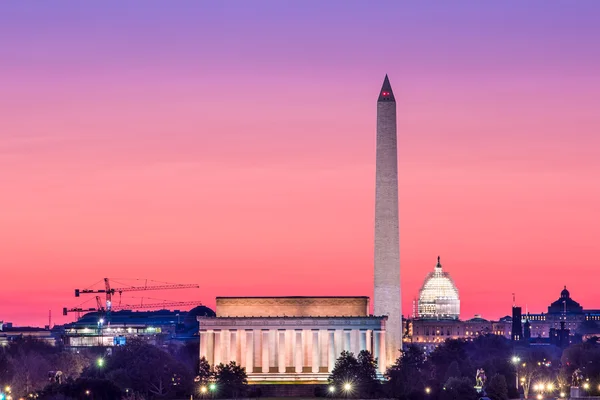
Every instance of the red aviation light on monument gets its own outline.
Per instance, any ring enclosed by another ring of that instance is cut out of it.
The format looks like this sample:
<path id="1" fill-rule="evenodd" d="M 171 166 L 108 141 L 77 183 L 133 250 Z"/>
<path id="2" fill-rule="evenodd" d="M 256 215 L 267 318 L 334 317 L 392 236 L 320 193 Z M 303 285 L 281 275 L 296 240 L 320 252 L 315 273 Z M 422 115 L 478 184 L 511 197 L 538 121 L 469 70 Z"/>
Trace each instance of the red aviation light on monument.
<path id="1" fill-rule="evenodd" d="M 378 102 L 395 102 L 395 98 L 388 78 L 387 75 L 386 75 L 382 86 L 378 100 Z"/>

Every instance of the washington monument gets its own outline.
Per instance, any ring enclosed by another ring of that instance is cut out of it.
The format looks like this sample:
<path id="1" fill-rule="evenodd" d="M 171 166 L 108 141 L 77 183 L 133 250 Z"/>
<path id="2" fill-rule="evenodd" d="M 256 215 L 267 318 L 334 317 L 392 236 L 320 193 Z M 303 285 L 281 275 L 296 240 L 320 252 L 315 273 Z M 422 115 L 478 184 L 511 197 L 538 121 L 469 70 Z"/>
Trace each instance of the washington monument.
<path id="1" fill-rule="evenodd" d="M 386 326 L 386 360 L 379 360 L 380 364 L 391 365 L 399 357 L 402 344 L 402 322 L 400 276 L 399 237 L 398 182 L 397 149 L 396 103 L 389 80 L 386 74 L 377 102 L 376 174 L 375 222 L 374 249 L 374 314 L 379 316 L 388 315 Z"/>

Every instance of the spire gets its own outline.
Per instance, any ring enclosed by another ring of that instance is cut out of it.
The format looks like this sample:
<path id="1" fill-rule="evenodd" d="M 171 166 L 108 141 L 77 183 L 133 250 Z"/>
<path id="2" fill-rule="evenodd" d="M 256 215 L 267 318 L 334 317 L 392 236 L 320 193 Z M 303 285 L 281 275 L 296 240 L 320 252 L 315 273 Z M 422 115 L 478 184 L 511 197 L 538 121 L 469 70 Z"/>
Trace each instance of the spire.
<path id="1" fill-rule="evenodd" d="M 382 87 L 379 94 L 378 101 L 379 102 L 395 102 L 395 98 L 392 89 L 388 76 L 386 74 Z"/>
<path id="2" fill-rule="evenodd" d="M 436 268 L 440 268 L 441 269 L 442 267 L 440 261 L 440 256 L 438 256 L 437 259 L 437 263 Z"/>

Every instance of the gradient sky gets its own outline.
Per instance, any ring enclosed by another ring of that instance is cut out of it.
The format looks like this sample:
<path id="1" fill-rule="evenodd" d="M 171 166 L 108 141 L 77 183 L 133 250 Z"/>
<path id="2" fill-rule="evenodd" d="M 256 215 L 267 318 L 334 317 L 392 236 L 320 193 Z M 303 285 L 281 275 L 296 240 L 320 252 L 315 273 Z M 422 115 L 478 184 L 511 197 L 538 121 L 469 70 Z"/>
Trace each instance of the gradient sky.
<path id="1" fill-rule="evenodd" d="M 202 289 L 146 294 L 155 298 L 199 300 L 213 307 L 215 296 L 316 295 L 372 295 L 376 99 L 385 73 L 389 74 L 398 104 L 402 282 L 404 315 L 408 315 L 424 276 L 433 269 L 438 254 L 460 289 L 463 319 L 478 314 L 494 319 L 510 313 L 512 294 L 531 312 L 542 312 L 566 284 L 583 307 L 600 308 L 598 295 L 600 218 L 600 1 L 418 1 L 165 1 L 41 2 L 15 0 L 0 4 L 0 320 L 44 326 L 50 308 L 56 324 L 70 320 L 59 315 L 63 306 L 75 306 L 85 298 L 73 298 L 73 289 L 86 287 L 105 277 L 198 283 Z"/>

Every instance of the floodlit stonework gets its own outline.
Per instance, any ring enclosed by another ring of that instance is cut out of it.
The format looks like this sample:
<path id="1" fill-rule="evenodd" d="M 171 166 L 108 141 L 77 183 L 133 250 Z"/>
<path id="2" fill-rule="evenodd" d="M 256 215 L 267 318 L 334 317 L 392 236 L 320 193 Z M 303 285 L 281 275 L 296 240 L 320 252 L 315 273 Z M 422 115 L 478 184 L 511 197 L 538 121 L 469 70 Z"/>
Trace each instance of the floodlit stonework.
<path id="1" fill-rule="evenodd" d="M 205 357 L 211 365 L 234 361 L 246 369 L 249 383 L 312 383 L 325 382 L 333 368 L 336 360 L 342 351 L 351 351 L 357 354 L 362 350 L 370 350 L 376 357 L 385 355 L 385 317 L 364 317 L 219 317 L 215 318 L 199 317 L 200 329 L 200 357 Z M 381 367 L 380 374 L 385 371 Z"/>
<path id="2" fill-rule="evenodd" d="M 394 95 L 389 80 L 386 74 L 377 102 L 377 128 L 376 173 L 375 224 L 374 284 L 374 314 L 388 316 L 386 342 L 386 365 L 391 365 L 399 357 L 402 344 L 402 325 L 400 273 L 399 236 L 398 183 L 397 149 L 396 104 Z"/>
<path id="3" fill-rule="evenodd" d="M 342 316 L 348 317 L 361 316 L 369 316 L 369 300 L 368 296 L 356 297 L 328 297 L 217 297 L 216 302 L 219 317 L 271 317 L 294 316 L 298 317 L 307 316 L 317 317 Z"/>

